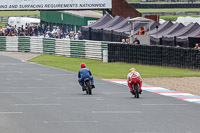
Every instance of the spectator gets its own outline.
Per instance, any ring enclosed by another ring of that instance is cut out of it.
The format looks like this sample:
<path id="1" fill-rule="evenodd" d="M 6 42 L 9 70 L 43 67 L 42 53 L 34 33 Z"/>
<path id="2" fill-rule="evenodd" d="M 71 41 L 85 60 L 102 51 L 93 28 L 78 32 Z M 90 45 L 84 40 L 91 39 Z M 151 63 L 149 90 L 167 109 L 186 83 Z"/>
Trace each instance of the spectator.
<path id="1" fill-rule="evenodd" d="M 38 26 L 37 24 L 34 28 L 34 35 L 37 36 L 38 36 L 39 31 Z"/>
<path id="2" fill-rule="evenodd" d="M 196 43 L 194 48 L 196 49 L 200 49 L 199 45 L 200 44 Z"/>
<path id="3" fill-rule="evenodd" d="M 126 41 L 126 45 L 127 43 L 129 46 L 130 42 L 130 41 L 127 37 Z"/>
<path id="4" fill-rule="evenodd" d="M 0 28 L 0 36 L 3 36 L 3 29 L 1 25 Z"/>
<path id="5" fill-rule="evenodd" d="M 74 40 L 74 32 L 72 31 L 71 30 L 69 36 L 70 40 Z"/>
<path id="6" fill-rule="evenodd" d="M 135 39 L 133 43 L 134 44 L 140 44 L 140 42 L 137 38 L 136 36 Z"/>
<path id="7" fill-rule="evenodd" d="M 125 44 L 126 43 L 125 39 L 122 39 L 122 44 Z"/>
<path id="8" fill-rule="evenodd" d="M 75 33 L 74 38 L 74 40 L 78 40 L 78 33 Z"/>
<path id="9" fill-rule="evenodd" d="M 143 35 L 147 32 L 144 30 L 144 27 L 141 27 L 141 30 L 139 31 L 139 35 Z"/>
<path id="10" fill-rule="evenodd" d="M 79 40 L 83 40 L 84 38 L 81 32 L 79 30 L 78 33 L 78 38 Z"/>

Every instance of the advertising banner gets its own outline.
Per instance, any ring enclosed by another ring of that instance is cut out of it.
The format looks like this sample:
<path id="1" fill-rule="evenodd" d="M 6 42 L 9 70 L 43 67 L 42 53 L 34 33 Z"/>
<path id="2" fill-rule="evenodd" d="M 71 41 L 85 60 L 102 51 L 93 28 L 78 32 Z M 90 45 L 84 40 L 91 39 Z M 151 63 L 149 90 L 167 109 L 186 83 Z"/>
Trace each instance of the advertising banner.
<path id="1" fill-rule="evenodd" d="M 112 0 L 2 0 L 0 3 L 0 10 L 58 10 L 83 9 L 107 9 L 112 8 Z"/>

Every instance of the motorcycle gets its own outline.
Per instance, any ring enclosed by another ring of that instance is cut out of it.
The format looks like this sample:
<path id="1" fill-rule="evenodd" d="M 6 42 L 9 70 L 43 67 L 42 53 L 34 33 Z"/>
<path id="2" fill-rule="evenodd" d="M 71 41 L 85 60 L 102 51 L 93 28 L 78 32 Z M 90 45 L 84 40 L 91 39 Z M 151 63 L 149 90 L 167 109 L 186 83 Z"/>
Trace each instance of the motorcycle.
<path id="1" fill-rule="evenodd" d="M 84 90 L 87 92 L 85 93 L 91 95 L 92 94 L 92 90 L 93 86 L 92 88 L 92 83 L 90 79 L 89 78 L 85 78 L 87 79 L 84 79 Z"/>
<path id="2" fill-rule="evenodd" d="M 139 89 L 142 82 L 141 79 L 138 75 L 134 74 L 133 74 L 131 78 L 131 83 L 133 90 L 132 94 L 135 95 L 136 98 L 139 98 L 139 94 L 141 94 L 141 90 Z"/>

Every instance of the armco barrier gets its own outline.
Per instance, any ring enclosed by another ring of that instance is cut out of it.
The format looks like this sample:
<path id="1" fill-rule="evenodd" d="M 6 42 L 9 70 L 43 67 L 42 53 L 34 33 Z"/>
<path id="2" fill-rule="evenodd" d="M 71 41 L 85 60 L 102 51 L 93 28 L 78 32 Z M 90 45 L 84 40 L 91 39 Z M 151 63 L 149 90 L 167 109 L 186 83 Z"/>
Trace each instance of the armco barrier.
<path id="1" fill-rule="evenodd" d="M 34 53 L 43 53 L 43 38 L 33 37 L 31 37 L 30 40 L 30 51 Z"/>
<path id="2" fill-rule="evenodd" d="M 183 68 L 196 69 L 200 69 L 200 50 L 193 49 L 187 48 L 176 47 L 164 46 L 143 45 L 132 45 L 114 44 L 108 44 L 108 62 L 120 62 L 133 63 L 149 65 L 165 66 Z"/>
<path id="3" fill-rule="evenodd" d="M 85 58 L 85 41 L 72 40 L 71 43 L 70 49 L 71 57 L 78 58 Z"/>
<path id="4" fill-rule="evenodd" d="M 85 40 L 75 40 L 71 41 L 68 39 L 57 39 L 51 38 L 31 37 L 23 37 L 19 36 L 21 37 L 0 37 L 0 51 L 9 51 L 24 52 L 28 52 L 50 54 L 54 54 L 62 56 L 78 58 L 85 58 L 90 59 L 103 60 L 103 50 L 107 50 L 107 46 L 108 42 L 95 41 Z"/>
<path id="5" fill-rule="evenodd" d="M 30 52 L 30 37 L 18 37 L 18 51 L 21 52 Z"/>
<path id="6" fill-rule="evenodd" d="M 6 51 L 6 37 L 0 37 L 0 51 Z"/>
<path id="7" fill-rule="evenodd" d="M 58 55 L 67 56 L 65 57 L 70 57 L 71 53 L 70 52 L 70 40 L 64 39 L 56 39 L 55 44 L 55 54 Z"/>
<path id="8" fill-rule="evenodd" d="M 99 41 L 86 41 L 85 44 L 85 58 L 90 59 L 94 59 L 101 60 L 102 59 L 101 46 L 101 42 Z"/>
<path id="9" fill-rule="evenodd" d="M 54 56 L 55 52 L 55 39 L 47 38 L 43 38 L 43 53 L 46 54 L 53 54 Z"/>
<path id="10" fill-rule="evenodd" d="M 6 37 L 6 51 L 8 51 L 17 52 L 18 50 L 18 37 Z"/>

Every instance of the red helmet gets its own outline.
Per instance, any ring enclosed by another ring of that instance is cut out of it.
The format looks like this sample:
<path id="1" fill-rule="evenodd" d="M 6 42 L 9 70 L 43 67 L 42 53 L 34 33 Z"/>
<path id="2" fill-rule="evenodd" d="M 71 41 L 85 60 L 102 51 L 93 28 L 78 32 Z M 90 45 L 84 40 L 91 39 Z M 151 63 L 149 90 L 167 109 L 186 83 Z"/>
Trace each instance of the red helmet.
<path id="1" fill-rule="evenodd" d="M 81 68 L 85 68 L 86 66 L 86 64 L 85 63 L 81 63 Z"/>

